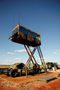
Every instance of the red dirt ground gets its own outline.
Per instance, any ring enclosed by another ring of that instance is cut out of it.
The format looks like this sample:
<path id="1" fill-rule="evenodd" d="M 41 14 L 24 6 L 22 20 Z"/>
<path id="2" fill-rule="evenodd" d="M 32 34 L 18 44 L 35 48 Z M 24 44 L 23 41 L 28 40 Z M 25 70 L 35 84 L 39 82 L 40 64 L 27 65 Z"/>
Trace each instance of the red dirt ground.
<path id="1" fill-rule="evenodd" d="M 60 90 L 60 79 L 57 80 L 56 80 L 53 82 L 48 83 L 48 85 L 44 86 L 46 85 L 39 87 L 37 87 L 36 90 Z"/>
<path id="2" fill-rule="evenodd" d="M 60 90 L 60 77 L 58 77 L 58 74 L 60 74 L 60 69 L 59 71 L 46 73 L 34 75 L 35 76 L 30 75 L 26 77 L 26 76 L 17 77 L 15 78 L 9 77 L 5 75 L 1 74 L 3 75 L 0 75 L 0 90 Z M 39 81 L 39 78 L 44 77 L 46 76 L 54 76 L 58 78 L 55 80 L 53 80 L 47 83 L 43 81 Z"/>

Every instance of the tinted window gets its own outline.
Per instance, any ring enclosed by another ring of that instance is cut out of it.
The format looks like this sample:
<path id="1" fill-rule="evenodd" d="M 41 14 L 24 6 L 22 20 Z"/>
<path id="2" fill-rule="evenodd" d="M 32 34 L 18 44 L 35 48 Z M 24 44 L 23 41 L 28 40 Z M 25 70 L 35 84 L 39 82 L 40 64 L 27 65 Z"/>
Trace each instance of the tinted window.
<path id="1" fill-rule="evenodd" d="M 22 27 L 20 27 L 20 32 L 25 33 L 23 34 L 27 34 L 35 38 L 37 37 L 37 34 L 34 33 L 29 31 Z"/>
<path id="2" fill-rule="evenodd" d="M 12 35 L 13 35 L 18 32 L 18 26 L 16 29 L 12 31 Z"/>

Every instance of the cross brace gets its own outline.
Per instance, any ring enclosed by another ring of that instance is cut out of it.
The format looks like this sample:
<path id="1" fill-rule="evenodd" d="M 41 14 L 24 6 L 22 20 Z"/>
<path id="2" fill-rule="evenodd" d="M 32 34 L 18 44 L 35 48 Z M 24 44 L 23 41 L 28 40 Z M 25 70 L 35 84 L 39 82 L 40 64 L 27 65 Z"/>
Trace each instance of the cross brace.
<path id="1" fill-rule="evenodd" d="M 36 49 L 37 49 L 41 62 L 45 71 L 46 67 L 46 66 L 43 56 L 40 46 L 34 47 L 33 51 L 31 51 L 30 47 L 26 45 L 24 45 L 25 48 L 29 56 L 29 58 L 26 63 L 25 65 L 28 66 L 30 61 L 32 61 L 33 64 L 37 64 L 35 65 L 38 67 L 39 67 L 38 63 L 36 61 L 34 56 L 32 55 L 35 53 Z M 32 58 L 33 58 L 33 59 L 32 60 Z M 34 61 L 33 62 L 33 60 L 34 60 Z M 35 62 L 36 63 L 34 63 L 34 62 Z"/>
<path id="2" fill-rule="evenodd" d="M 35 47 L 31 53 L 31 48 L 30 50 L 29 46 L 24 45 L 25 48 L 29 56 L 29 58 L 26 63 L 26 67 L 28 65 L 31 60 L 34 65 L 34 63 L 34 62 L 38 65 L 35 59 L 33 55 L 35 52 L 36 48 Z M 32 57 L 34 59 L 33 63 Z M 30 52 L 30 53 L 29 54 L 29 52 Z"/>

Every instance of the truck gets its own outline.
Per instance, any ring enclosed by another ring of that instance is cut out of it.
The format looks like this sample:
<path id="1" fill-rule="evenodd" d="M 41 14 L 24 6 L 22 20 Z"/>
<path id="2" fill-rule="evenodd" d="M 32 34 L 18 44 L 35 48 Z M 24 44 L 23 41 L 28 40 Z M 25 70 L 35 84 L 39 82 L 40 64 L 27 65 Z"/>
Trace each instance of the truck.
<path id="1" fill-rule="evenodd" d="M 39 73 L 40 69 L 40 66 L 37 68 L 36 64 L 33 65 L 32 63 L 32 66 L 30 68 L 26 67 L 27 66 L 23 63 L 14 63 L 16 64 L 12 64 L 8 70 L 7 72 L 7 76 L 15 77 L 18 76 L 26 75 L 30 74 L 34 74 Z"/>

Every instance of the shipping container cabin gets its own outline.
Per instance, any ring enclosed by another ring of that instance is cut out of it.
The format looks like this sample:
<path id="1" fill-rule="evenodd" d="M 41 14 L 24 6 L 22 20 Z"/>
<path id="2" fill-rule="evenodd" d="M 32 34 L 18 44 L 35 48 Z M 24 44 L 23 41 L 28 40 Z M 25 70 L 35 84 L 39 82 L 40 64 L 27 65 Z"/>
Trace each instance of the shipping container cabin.
<path id="1" fill-rule="evenodd" d="M 20 25 L 16 26 L 12 31 L 12 37 L 11 35 L 10 40 L 17 43 L 26 45 L 35 47 L 36 46 L 42 45 L 41 44 L 41 39 L 39 34 L 32 31 Z"/>

